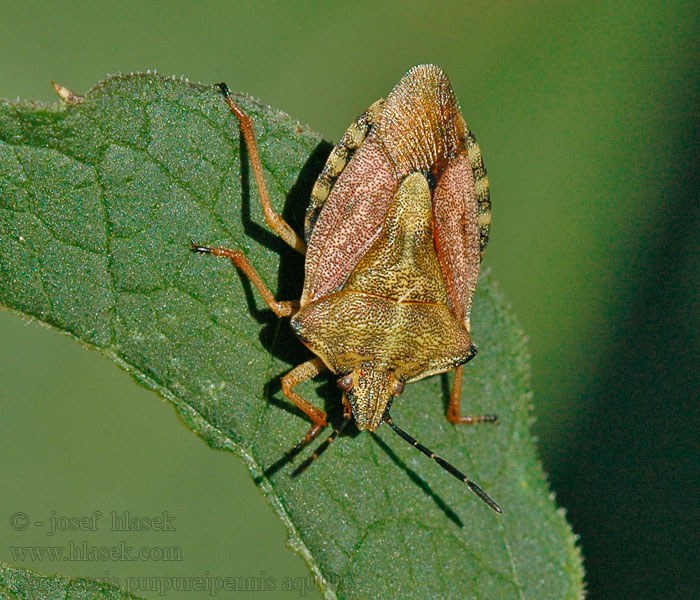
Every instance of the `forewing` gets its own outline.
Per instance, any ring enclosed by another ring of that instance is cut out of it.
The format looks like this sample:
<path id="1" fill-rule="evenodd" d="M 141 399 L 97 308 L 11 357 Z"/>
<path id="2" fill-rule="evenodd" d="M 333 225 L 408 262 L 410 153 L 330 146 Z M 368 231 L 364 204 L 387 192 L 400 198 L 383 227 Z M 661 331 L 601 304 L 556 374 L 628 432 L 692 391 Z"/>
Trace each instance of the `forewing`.
<path id="1" fill-rule="evenodd" d="M 384 100 L 380 99 L 374 103 L 351 124 L 328 157 L 326 163 L 313 188 L 305 219 L 305 238 L 308 243 L 310 239 L 317 219 L 336 181 L 356 151 L 364 142 L 382 109 Z"/>
<path id="2" fill-rule="evenodd" d="M 398 184 L 393 167 L 377 140 L 370 135 L 354 155 L 334 185 L 318 216 L 312 231 L 306 255 L 304 289 L 301 300 L 302 306 L 335 291 L 343 284 L 357 264 L 378 237 Z"/>
<path id="3" fill-rule="evenodd" d="M 475 293 L 481 258 L 480 253 L 480 233 L 477 194 L 475 189 L 473 171 L 466 151 L 450 161 L 439 180 L 433 196 L 433 207 L 435 228 L 434 233 L 435 246 L 446 285 L 448 296 L 448 303 L 454 315 L 468 326 L 472 300 Z"/>

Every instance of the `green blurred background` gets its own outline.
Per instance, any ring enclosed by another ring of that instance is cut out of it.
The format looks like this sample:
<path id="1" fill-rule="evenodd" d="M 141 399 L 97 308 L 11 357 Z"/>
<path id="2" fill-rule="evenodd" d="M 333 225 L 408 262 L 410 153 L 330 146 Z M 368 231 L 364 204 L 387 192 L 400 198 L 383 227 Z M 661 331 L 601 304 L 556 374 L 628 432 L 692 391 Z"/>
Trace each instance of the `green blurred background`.
<path id="1" fill-rule="evenodd" d="M 411 65 L 426 61 L 440 64 L 452 79 L 467 120 L 481 144 L 492 185 L 493 229 L 486 260 L 530 339 L 537 436 L 551 484 L 582 542 L 590 599 L 689 598 L 700 595 L 699 557 L 698 282 L 700 240 L 698 161 L 698 6 L 696 2 L 502 2 L 235 2 L 49 2 L 2 2 L 0 48 L 0 97 L 53 101 L 52 79 L 82 94 L 109 73 L 151 70 L 204 82 L 224 80 L 337 140 L 351 120 L 379 96 L 385 95 Z M 40 571 L 115 578 L 123 585 L 128 575 L 276 577 L 278 591 L 254 597 L 298 597 L 281 589 L 284 576 L 299 588 L 310 585 L 303 560 L 284 548 L 285 532 L 235 457 L 211 450 L 178 422 L 170 406 L 137 386 L 113 364 L 56 333 L 0 311 L 0 560 Z M 175 546 L 181 549 L 183 561 L 66 562 L 13 557 L 10 547 L 83 541 L 93 545 Z M 10 515 L 24 511 L 32 522 L 56 516 L 90 515 L 102 511 L 100 531 L 47 535 L 46 528 L 11 529 Z M 107 527 L 111 510 L 149 516 L 166 512 L 177 519 L 175 532 L 114 534 Z"/>

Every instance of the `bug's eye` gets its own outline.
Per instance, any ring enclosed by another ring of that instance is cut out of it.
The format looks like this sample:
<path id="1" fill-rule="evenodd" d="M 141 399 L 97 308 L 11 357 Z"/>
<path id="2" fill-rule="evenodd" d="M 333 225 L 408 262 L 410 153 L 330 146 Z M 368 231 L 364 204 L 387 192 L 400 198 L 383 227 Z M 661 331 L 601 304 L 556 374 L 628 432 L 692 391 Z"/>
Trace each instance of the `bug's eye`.
<path id="1" fill-rule="evenodd" d="M 352 375 L 348 374 L 340 378 L 337 382 L 338 387 L 342 390 L 346 392 L 350 391 L 353 386 Z"/>
<path id="2" fill-rule="evenodd" d="M 399 382 L 398 380 L 393 382 L 392 389 L 392 395 L 395 396 L 399 396 L 404 390 L 404 385 L 400 380 Z"/>

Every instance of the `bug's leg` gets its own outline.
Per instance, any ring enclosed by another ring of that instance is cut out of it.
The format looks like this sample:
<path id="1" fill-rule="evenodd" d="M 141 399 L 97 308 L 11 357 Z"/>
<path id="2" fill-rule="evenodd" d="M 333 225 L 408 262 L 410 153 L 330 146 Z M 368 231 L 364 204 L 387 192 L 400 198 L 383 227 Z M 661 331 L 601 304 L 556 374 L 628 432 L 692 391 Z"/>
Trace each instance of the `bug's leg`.
<path id="1" fill-rule="evenodd" d="M 241 251 L 224 248 L 214 248 L 198 245 L 193 242 L 190 249 L 195 252 L 225 257 L 230 259 L 236 267 L 240 269 L 250 280 L 256 287 L 271 310 L 279 317 L 285 317 L 294 314 L 299 308 L 299 301 L 277 301 L 270 290 L 252 265 Z"/>
<path id="2" fill-rule="evenodd" d="M 351 418 L 352 416 L 352 407 L 350 402 L 347 398 L 347 394 L 343 394 L 343 399 L 342 397 L 343 405 L 343 414 L 344 418 Z"/>
<path id="3" fill-rule="evenodd" d="M 302 254 L 306 253 L 306 244 L 284 219 L 273 210 L 264 176 L 263 168 L 258 149 L 255 133 L 253 120 L 236 103 L 232 98 L 228 87 L 224 82 L 218 85 L 231 111 L 238 119 L 246 143 L 255 177 L 264 214 L 267 223 L 270 227 L 283 241 Z"/>
<path id="4" fill-rule="evenodd" d="M 310 417 L 313 423 L 309 430 L 302 440 L 291 449 L 287 454 L 291 458 L 308 444 L 315 439 L 318 434 L 327 425 L 327 417 L 325 412 L 317 408 L 296 393 L 294 389 L 298 384 L 314 377 L 324 370 L 326 366 L 320 358 L 316 357 L 299 365 L 293 369 L 282 378 L 282 389 L 284 394 L 299 408 Z"/>
<path id="5" fill-rule="evenodd" d="M 447 418 L 450 422 L 458 424 L 473 424 L 481 422 L 491 422 L 496 423 L 499 418 L 495 415 L 467 416 L 461 416 L 461 405 L 462 385 L 463 365 L 459 365 L 455 370 L 450 402 L 447 413 Z"/>

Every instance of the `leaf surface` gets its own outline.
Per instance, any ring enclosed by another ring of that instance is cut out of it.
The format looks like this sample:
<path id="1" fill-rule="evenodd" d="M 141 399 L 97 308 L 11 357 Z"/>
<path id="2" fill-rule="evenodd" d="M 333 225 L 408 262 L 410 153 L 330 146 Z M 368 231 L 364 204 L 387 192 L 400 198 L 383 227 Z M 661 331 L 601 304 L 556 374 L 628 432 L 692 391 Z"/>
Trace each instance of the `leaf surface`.
<path id="1" fill-rule="evenodd" d="M 307 432 L 309 422 L 282 396 L 278 377 L 310 356 L 283 320 L 276 319 L 250 284 L 228 261 L 190 253 L 189 242 L 242 249 L 280 300 L 300 297 L 304 262 L 266 228 L 239 126 L 214 88 L 151 75 L 113 76 L 92 90 L 81 104 L 55 107 L 0 102 L 0 304 L 50 324 L 107 355 L 143 385 L 172 401 L 185 424 L 217 448 L 229 449 L 243 458 L 264 495 L 288 528 L 290 545 L 303 555 L 329 599 L 405 598 L 574 599 L 582 596 L 582 566 L 575 539 L 547 487 L 530 432 L 528 361 L 524 338 L 489 275 L 482 276 L 473 311 L 472 330 L 480 354 L 465 369 L 463 412 L 470 414 L 498 413 L 499 426 L 455 427 L 444 418 L 451 375 L 435 376 L 410 385 L 391 411 L 395 422 L 479 483 L 505 509 L 502 516 L 491 511 L 462 485 L 383 426 L 374 434 L 351 432 L 341 437 L 302 477 L 293 480 L 282 455 Z M 284 114 L 239 95 L 236 99 L 254 119 L 272 202 L 300 232 L 308 194 L 331 146 Z M 342 412 L 339 392 L 331 378 L 322 376 L 297 388 L 300 393 L 327 412 L 337 426 Z"/>
<path id="2" fill-rule="evenodd" d="M 59 575 L 44 576 L 29 570 L 16 568 L 0 563 L 0 598 L 6 600 L 139 600 L 139 598 L 105 582 L 84 578 L 71 578 Z"/>

